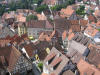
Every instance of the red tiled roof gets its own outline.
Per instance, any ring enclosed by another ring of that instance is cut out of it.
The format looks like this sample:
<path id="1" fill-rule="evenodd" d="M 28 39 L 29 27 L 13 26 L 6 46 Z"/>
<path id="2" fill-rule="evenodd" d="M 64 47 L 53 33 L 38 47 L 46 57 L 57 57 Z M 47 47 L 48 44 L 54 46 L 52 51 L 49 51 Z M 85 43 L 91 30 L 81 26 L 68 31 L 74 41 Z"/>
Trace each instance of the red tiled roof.
<path id="1" fill-rule="evenodd" d="M 81 30 L 81 26 L 79 25 L 72 25 L 71 28 L 74 32 L 80 32 Z"/>
<path id="2" fill-rule="evenodd" d="M 80 20 L 80 25 L 85 26 L 88 24 L 88 20 Z"/>
<path id="3" fill-rule="evenodd" d="M 62 34 L 62 39 L 65 40 L 67 36 L 67 31 L 64 31 Z"/>
<path id="4" fill-rule="evenodd" d="M 40 75 L 48 75 L 50 74 L 43 73 Z"/>
<path id="5" fill-rule="evenodd" d="M 4 47 L 0 47 L 0 56 L 4 56 L 6 58 L 8 65 L 7 67 L 9 72 L 11 72 L 13 70 L 14 66 L 16 63 L 18 59 L 21 55 L 21 53 L 13 46 L 8 46 Z"/>
<path id="6" fill-rule="evenodd" d="M 95 16 L 91 15 L 89 15 L 88 18 L 89 21 L 92 22 L 96 22 L 97 20 Z"/>
<path id="7" fill-rule="evenodd" d="M 68 40 L 70 40 L 75 36 L 74 33 L 70 33 L 68 36 Z"/>
<path id="8" fill-rule="evenodd" d="M 85 75 L 83 74 L 91 75 L 99 75 L 100 73 L 100 72 L 97 68 L 83 60 L 82 58 L 77 65 L 78 68 L 80 72 L 80 75 Z M 93 74 L 91 74 L 91 73 L 92 73 Z"/>
<path id="9" fill-rule="evenodd" d="M 74 12 L 74 11 L 71 6 L 69 6 L 65 9 L 61 9 L 60 14 L 61 12 L 61 17 L 70 17 Z"/>
<path id="10" fill-rule="evenodd" d="M 45 28 L 46 23 L 45 20 L 38 20 L 40 21 L 34 20 L 30 20 L 32 21 L 27 22 L 27 26 L 31 28 Z"/>
<path id="11" fill-rule="evenodd" d="M 55 56 L 57 55 L 54 53 L 53 53 L 51 54 L 48 56 L 47 56 L 45 60 L 47 61 L 54 57 Z"/>
<path id="12" fill-rule="evenodd" d="M 34 56 L 35 53 L 34 52 L 36 49 L 35 45 L 32 43 L 25 45 L 24 47 L 26 51 L 29 56 L 30 57 Z"/>
<path id="13" fill-rule="evenodd" d="M 54 60 L 51 64 L 53 67 L 60 62 L 61 62 L 62 59 L 59 57 L 55 59 Z"/>

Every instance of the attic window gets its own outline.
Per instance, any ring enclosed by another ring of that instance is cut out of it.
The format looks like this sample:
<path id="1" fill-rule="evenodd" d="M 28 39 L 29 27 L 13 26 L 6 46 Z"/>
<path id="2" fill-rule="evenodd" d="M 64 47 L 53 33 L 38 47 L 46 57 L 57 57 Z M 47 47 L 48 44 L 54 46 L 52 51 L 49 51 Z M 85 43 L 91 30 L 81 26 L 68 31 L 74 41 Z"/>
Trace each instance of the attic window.
<path id="1" fill-rule="evenodd" d="M 52 57 L 49 61 L 48 59 L 48 64 L 52 64 L 51 63 L 55 57 L 56 56 Z"/>
<path id="2" fill-rule="evenodd" d="M 60 60 L 60 62 L 56 64 L 53 68 L 55 71 L 61 62 Z"/>

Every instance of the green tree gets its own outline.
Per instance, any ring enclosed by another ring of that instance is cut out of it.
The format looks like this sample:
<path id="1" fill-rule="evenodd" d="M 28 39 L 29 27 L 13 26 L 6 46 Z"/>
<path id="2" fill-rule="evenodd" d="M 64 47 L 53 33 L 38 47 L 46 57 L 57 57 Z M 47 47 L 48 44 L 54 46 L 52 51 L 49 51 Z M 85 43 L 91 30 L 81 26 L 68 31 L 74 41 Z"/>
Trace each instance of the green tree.
<path id="1" fill-rule="evenodd" d="M 71 5 L 75 3 L 75 0 L 66 0 L 66 2 L 64 4 L 60 5 L 56 5 L 52 7 L 51 8 L 52 11 L 58 11 L 62 9 L 63 8 L 65 8 L 69 5 Z"/>
<path id="2" fill-rule="evenodd" d="M 62 9 L 62 5 L 56 5 L 50 8 L 52 9 L 50 10 L 54 11 L 58 11 Z"/>
<path id="3" fill-rule="evenodd" d="M 37 64 L 39 65 L 38 66 L 41 70 L 42 72 L 43 70 L 43 63 L 41 62 Z"/>
<path id="4" fill-rule="evenodd" d="M 41 12 L 46 10 L 47 8 L 48 10 L 48 6 L 46 5 L 42 5 L 38 7 L 35 9 L 36 12 L 41 13 Z"/>
<path id="5" fill-rule="evenodd" d="M 81 2 L 83 0 L 78 0 L 78 2 Z"/>
<path id="6" fill-rule="evenodd" d="M 76 14 L 84 16 L 86 14 L 85 11 L 85 6 L 81 5 L 83 6 L 79 6 L 81 7 L 76 10 Z"/>
<path id="7" fill-rule="evenodd" d="M 0 6 L 0 16 L 2 16 L 5 11 L 5 6 Z"/>
<path id="8" fill-rule="evenodd" d="M 40 5 L 43 1 L 44 0 L 33 0 L 33 3 L 36 4 Z"/>
<path id="9" fill-rule="evenodd" d="M 10 11 L 15 11 L 16 9 L 16 4 L 17 3 L 13 2 L 9 4 Z"/>
<path id="10" fill-rule="evenodd" d="M 30 15 L 26 17 L 26 21 L 34 20 L 38 20 L 37 16 L 33 15 Z"/>
<path id="11" fill-rule="evenodd" d="M 67 0 L 67 3 L 70 5 L 75 4 L 75 0 Z"/>

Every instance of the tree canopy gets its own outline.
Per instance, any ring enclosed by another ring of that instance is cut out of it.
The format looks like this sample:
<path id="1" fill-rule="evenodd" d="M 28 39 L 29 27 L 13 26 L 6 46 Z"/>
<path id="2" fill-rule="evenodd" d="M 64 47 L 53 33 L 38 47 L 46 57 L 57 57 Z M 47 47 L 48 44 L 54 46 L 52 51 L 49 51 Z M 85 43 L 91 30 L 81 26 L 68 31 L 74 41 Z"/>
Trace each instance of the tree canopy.
<path id="1" fill-rule="evenodd" d="M 5 11 L 5 6 L 1 5 L 0 6 L 0 16 L 2 16 Z"/>
<path id="2" fill-rule="evenodd" d="M 75 3 L 75 0 L 66 0 L 66 2 L 65 3 L 60 5 L 56 5 L 52 7 L 51 6 L 51 10 L 56 11 L 58 11 L 62 9 L 63 8 L 65 8 L 69 5 L 71 5 Z"/>
<path id="3" fill-rule="evenodd" d="M 76 10 L 76 14 L 81 15 L 85 16 L 83 15 L 87 14 L 85 12 L 85 6 L 81 5 L 80 8 L 79 8 Z"/>
<path id="4" fill-rule="evenodd" d="M 33 0 L 33 3 L 36 4 L 40 5 L 43 1 L 44 0 Z"/>
<path id="5" fill-rule="evenodd" d="M 36 12 L 41 13 L 41 12 L 46 10 L 47 8 L 48 10 L 48 6 L 46 5 L 42 5 L 36 8 Z"/>
<path id="6" fill-rule="evenodd" d="M 38 20 L 38 17 L 34 15 L 30 15 L 26 17 L 26 21 L 34 20 Z"/>

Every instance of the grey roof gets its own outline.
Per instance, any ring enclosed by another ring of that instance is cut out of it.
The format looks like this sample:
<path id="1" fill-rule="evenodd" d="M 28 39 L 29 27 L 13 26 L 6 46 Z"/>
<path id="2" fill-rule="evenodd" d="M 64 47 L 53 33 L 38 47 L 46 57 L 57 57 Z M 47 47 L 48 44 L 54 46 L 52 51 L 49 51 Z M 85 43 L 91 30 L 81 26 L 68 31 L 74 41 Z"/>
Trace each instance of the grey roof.
<path id="1" fill-rule="evenodd" d="M 9 29 L 11 28 L 5 27 L 1 30 L 0 31 L 0 38 L 4 38 L 9 35 L 10 36 L 12 37 L 12 35 L 13 37 L 15 33 L 11 30 Z"/>
<path id="2" fill-rule="evenodd" d="M 70 70 L 68 70 L 64 72 L 63 75 L 76 75 Z"/>
<path id="3" fill-rule="evenodd" d="M 85 46 L 88 46 L 90 44 L 91 40 L 91 39 L 86 36 L 82 33 L 76 33 L 74 37 L 71 39 L 82 44 Z"/>
<path id="4" fill-rule="evenodd" d="M 69 50 L 71 48 L 77 51 L 82 54 L 84 53 L 87 48 L 87 47 L 73 40 L 69 43 Z"/>
<path id="5" fill-rule="evenodd" d="M 65 54 L 69 57 L 70 57 L 73 63 L 78 63 L 80 59 L 84 57 L 85 54 L 87 57 L 89 49 L 85 46 L 73 40 L 69 42 L 68 52 Z"/>

